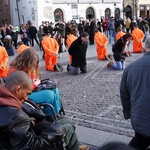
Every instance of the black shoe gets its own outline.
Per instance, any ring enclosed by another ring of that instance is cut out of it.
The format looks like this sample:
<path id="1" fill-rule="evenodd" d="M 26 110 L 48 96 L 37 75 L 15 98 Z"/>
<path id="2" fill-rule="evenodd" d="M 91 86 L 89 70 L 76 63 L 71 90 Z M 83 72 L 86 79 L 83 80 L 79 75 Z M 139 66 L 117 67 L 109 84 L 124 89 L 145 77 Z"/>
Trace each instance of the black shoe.
<path id="1" fill-rule="evenodd" d="M 59 63 L 57 65 L 60 69 L 62 72 L 64 70 L 62 65 Z"/>
<path id="2" fill-rule="evenodd" d="M 54 66 L 54 70 L 60 72 L 61 72 L 61 70 L 57 64 Z"/>
<path id="3" fill-rule="evenodd" d="M 70 69 L 69 71 L 70 64 L 68 64 L 67 66 L 67 70 L 69 73 Z"/>

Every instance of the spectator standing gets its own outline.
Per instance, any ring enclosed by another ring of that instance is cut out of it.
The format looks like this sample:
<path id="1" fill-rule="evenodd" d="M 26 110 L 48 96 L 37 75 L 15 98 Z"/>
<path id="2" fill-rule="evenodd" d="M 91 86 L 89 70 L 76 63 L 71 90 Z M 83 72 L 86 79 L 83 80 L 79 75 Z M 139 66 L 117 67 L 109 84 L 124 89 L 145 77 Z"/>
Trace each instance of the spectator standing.
<path id="1" fill-rule="evenodd" d="M 93 45 L 94 43 L 94 31 L 96 27 L 95 23 L 93 18 L 90 19 L 89 32 L 89 41 L 90 43 L 88 44 Z"/>
<path id="2" fill-rule="evenodd" d="M 28 30 L 27 32 L 26 24 L 22 24 L 20 31 L 21 39 L 24 43 L 24 44 L 28 46 L 29 45 L 28 42 Z"/>
<path id="3" fill-rule="evenodd" d="M 17 44 L 18 36 L 18 32 L 14 29 L 16 28 L 12 27 L 11 34 L 13 45 L 15 48 L 16 50 L 17 48 Z"/>
<path id="4" fill-rule="evenodd" d="M 108 22 L 109 35 L 110 33 L 109 40 L 110 45 L 113 37 L 114 39 L 114 43 L 116 43 L 115 30 L 115 24 L 114 17 L 111 17 L 109 23 Z"/>
<path id="5" fill-rule="evenodd" d="M 130 27 L 131 19 L 128 17 L 125 23 L 126 27 L 126 33 L 129 33 L 130 31 Z"/>
<path id="6" fill-rule="evenodd" d="M 58 33 L 55 38 L 59 46 L 58 55 L 59 58 L 63 57 L 62 56 L 63 50 L 63 41 L 62 37 L 60 33 Z"/>
<path id="7" fill-rule="evenodd" d="M 145 47 L 146 51 L 143 55 L 143 56 L 133 62 L 124 70 L 121 82 L 120 89 L 120 94 L 123 110 L 124 118 L 127 119 L 131 119 L 131 123 L 132 127 L 135 132 L 135 135 L 130 142 L 129 145 L 139 150 L 146 150 L 150 145 L 150 94 L 149 90 L 150 84 L 150 77 L 149 79 L 150 73 L 150 61 L 149 63 L 150 57 L 150 36 L 146 39 L 145 43 Z"/>
<path id="8" fill-rule="evenodd" d="M 43 39 L 43 36 L 42 36 L 44 33 L 43 28 L 45 28 L 41 25 L 40 24 L 39 29 L 37 33 L 39 40 L 39 45 L 41 50 L 43 50 L 42 45 L 42 43 L 41 43 Z"/>
<path id="9" fill-rule="evenodd" d="M 102 22 L 102 26 L 103 32 L 108 38 L 108 33 L 109 35 L 108 30 L 108 21 L 104 18 Z"/>
<path id="10" fill-rule="evenodd" d="M 31 46 L 34 46 L 34 39 L 39 47 L 39 43 L 37 39 L 37 29 L 33 24 L 32 22 L 31 25 L 29 28 L 29 32 L 31 39 Z"/>

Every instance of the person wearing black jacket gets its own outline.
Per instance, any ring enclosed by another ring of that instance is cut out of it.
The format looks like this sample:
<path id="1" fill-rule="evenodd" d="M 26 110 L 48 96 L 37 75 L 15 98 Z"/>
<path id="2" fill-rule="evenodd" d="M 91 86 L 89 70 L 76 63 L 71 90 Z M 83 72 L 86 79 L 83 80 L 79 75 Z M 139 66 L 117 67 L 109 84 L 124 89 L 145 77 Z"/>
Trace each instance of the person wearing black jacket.
<path id="1" fill-rule="evenodd" d="M 81 36 L 72 43 L 68 50 L 69 53 L 72 57 L 72 61 L 71 65 L 69 64 L 68 63 L 67 70 L 67 71 L 73 74 L 77 75 L 81 74 L 80 73 L 81 70 L 81 73 L 85 73 L 87 72 L 87 68 L 86 55 L 88 44 L 89 34 L 86 32 L 82 32 Z"/>
<path id="2" fill-rule="evenodd" d="M 37 35 L 36 37 L 37 33 L 37 29 L 33 24 L 32 22 L 31 25 L 29 28 L 29 34 L 31 38 L 31 45 L 34 46 L 34 38 L 38 46 L 39 44 L 39 43 L 37 39 Z"/>
<path id="3" fill-rule="evenodd" d="M 127 45 L 129 41 L 133 40 L 133 38 L 131 34 L 129 33 L 126 34 L 119 39 L 116 43 L 115 45 L 114 43 L 112 50 L 114 54 L 113 54 L 115 62 L 114 64 L 111 60 L 107 65 L 108 68 L 112 68 L 117 70 L 121 70 L 125 69 L 125 59 L 127 56 L 127 54 L 125 50 L 126 46 Z"/>
<path id="4" fill-rule="evenodd" d="M 42 119 L 46 116 L 41 112 L 39 113 L 40 109 L 31 109 L 33 105 L 30 107 L 24 106 L 25 99 L 28 102 L 28 95 L 31 94 L 33 88 L 33 84 L 31 79 L 25 72 L 21 71 L 17 71 L 12 73 L 6 78 L 5 77 L 5 82 L 4 86 L 0 85 L 0 149 L 4 150 L 56 150 L 56 143 L 62 142 L 62 138 L 64 138 L 65 145 L 67 150 L 87 150 L 88 146 L 84 145 L 79 146 L 74 126 L 68 123 L 62 121 L 61 124 L 55 123 L 56 122 L 51 123 L 48 121 Z"/>

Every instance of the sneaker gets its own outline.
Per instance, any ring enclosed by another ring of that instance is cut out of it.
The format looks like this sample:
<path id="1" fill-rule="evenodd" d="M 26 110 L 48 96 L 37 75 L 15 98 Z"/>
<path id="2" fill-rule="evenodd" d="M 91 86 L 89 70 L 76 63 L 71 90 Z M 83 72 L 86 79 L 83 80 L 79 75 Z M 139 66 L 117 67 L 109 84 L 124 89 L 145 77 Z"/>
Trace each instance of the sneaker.
<path id="1" fill-rule="evenodd" d="M 81 150 L 88 150 L 88 146 L 86 145 L 80 145 L 79 148 Z"/>
<path id="2" fill-rule="evenodd" d="M 60 72 L 61 72 L 61 70 L 57 64 L 54 66 L 54 70 Z"/>

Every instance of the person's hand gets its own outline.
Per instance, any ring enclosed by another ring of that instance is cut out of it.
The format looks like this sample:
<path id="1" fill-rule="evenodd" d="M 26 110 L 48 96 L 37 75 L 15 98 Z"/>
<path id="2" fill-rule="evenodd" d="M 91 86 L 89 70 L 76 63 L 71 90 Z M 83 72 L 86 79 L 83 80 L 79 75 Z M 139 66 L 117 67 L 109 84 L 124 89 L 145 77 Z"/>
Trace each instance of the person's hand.
<path id="1" fill-rule="evenodd" d="M 4 69 L 2 68 L 4 67 L 0 66 L 0 70 Z"/>
<path id="2" fill-rule="evenodd" d="M 33 81 L 34 85 L 38 86 L 41 82 L 40 79 L 34 79 Z"/>
<path id="3" fill-rule="evenodd" d="M 59 56 L 55 53 L 53 53 L 52 56 Z"/>
<path id="4" fill-rule="evenodd" d="M 141 40 L 136 41 L 139 43 L 140 43 Z"/>

